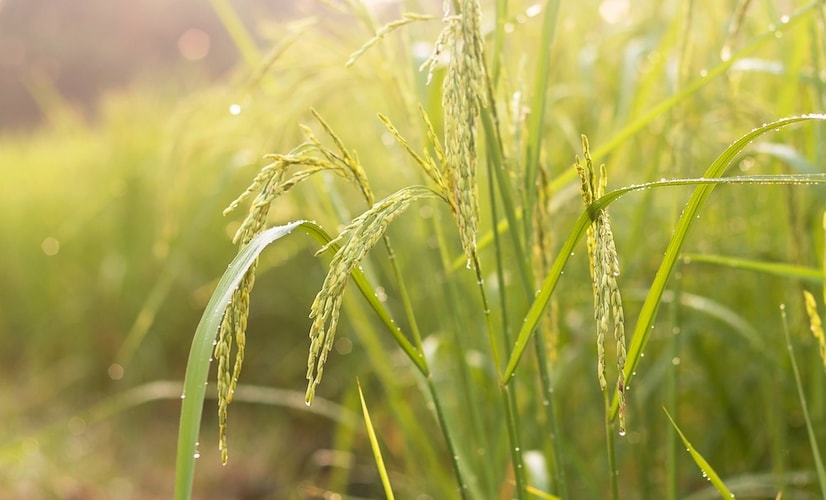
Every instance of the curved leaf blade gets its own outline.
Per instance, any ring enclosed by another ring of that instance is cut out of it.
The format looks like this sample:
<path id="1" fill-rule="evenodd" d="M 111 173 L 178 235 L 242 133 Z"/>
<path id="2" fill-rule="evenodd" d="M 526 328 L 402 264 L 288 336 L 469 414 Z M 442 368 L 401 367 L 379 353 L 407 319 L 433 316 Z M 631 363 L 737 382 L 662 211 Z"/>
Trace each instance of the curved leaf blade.
<path id="1" fill-rule="evenodd" d="M 213 344 L 230 297 L 245 273 L 264 249 L 273 242 L 287 235 L 305 221 L 297 221 L 284 225 L 271 228 L 262 232 L 241 249 L 224 273 L 206 307 L 195 333 L 187 363 L 183 392 L 181 396 L 182 406 L 177 449 L 175 489 L 174 499 L 185 500 L 191 498 L 198 438 L 206 389 L 206 385 L 213 348 Z"/>
<path id="2" fill-rule="evenodd" d="M 703 476 L 707 478 L 718 491 L 723 498 L 734 498 L 734 496 L 711 466 L 693 446 L 682 432 L 666 409 L 663 408 L 669 420 L 681 439 L 692 458 L 703 473 Z"/>

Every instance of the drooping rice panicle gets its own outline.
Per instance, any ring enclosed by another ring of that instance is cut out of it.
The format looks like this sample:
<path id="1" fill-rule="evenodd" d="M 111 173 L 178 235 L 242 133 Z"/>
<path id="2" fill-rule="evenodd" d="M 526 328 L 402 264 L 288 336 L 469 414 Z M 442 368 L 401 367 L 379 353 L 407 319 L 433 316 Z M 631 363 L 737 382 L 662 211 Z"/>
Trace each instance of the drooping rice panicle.
<path id="1" fill-rule="evenodd" d="M 412 186 L 403 189 L 377 202 L 368 210 L 360 215 L 341 231 L 339 235 L 318 252 L 322 252 L 332 245 L 337 244 L 342 245 L 333 258 L 321 289 L 316 296 L 311 307 L 310 317 L 313 321 L 310 331 L 311 342 L 307 369 L 308 388 L 304 399 L 308 405 L 312 402 L 316 389 L 322 377 L 327 357 L 333 345 L 343 295 L 351 273 L 362 261 L 366 255 L 382 237 L 388 226 L 409 207 L 412 202 L 422 198 L 440 196 L 435 191 L 421 186 Z"/>
<path id="2" fill-rule="evenodd" d="M 480 10 L 477 0 L 462 0 L 459 16 L 445 17 L 445 26 L 439 42 L 448 41 L 450 58 L 443 86 L 442 106 L 444 111 L 445 146 L 445 172 L 451 191 L 451 203 L 456 217 L 462 244 L 469 266 L 476 251 L 476 235 L 478 227 L 478 189 L 476 179 L 477 160 L 476 137 L 476 122 L 481 106 L 485 101 L 485 79 L 483 55 L 483 42 L 480 25 Z"/>
<path id="3" fill-rule="evenodd" d="M 286 154 L 274 154 L 265 156 L 270 162 L 256 175 L 251 184 L 223 213 L 229 213 L 249 197 L 255 195 L 248 214 L 233 237 L 233 242 L 243 247 L 266 227 L 270 207 L 275 200 L 296 185 L 321 171 L 330 171 L 344 178 L 359 188 L 368 203 L 372 203 L 373 196 L 364 172 L 355 155 L 348 152 L 339 138 L 317 112 L 311 110 L 314 116 L 334 143 L 336 151 L 331 150 L 318 141 L 308 127 L 302 127 L 307 141 Z M 249 296 L 255 281 L 256 262 L 251 265 L 233 294 L 220 327 L 213 354 L 218 364 L 217 384 L 219 428 L 219 446 L 223 463 L 227 463 L 227 408 L 231 402 L 243 364 L 246 344 L 246 332 L 249 309 Z M 233 338 L 235 342 L 235 356 L 233 361 Z M 298 169 L 290 175 L 288 171 Z"/>
<path id="4" fill-rule="evenodd" d="M 624 372 L 627 356 L 622 299 L 617 280 L 620 273 L 618 258 L 609 215 L 604 209 L 599 209 L 592 217 L 592 222 L 587 232 L 587 241 L 595 305 L 594 314 L 597 325 L 597 348 L 598 362 L 597 373 L 601 389 L 605 391 L 608 386 L 605 374 L 605 338 L 613 321 L 613 335 L 616 342 L 617 364 L 617 385 L 619 398 L 618 425 L 620 434 L 625 434 L 625 381 Z M 607 172 L 604 164 L 600 166 L 599 177 L 595 174 L 586 137 L 582 136 L 584 163 L 577 157 L 576 166 L 581 182 L 581 193 L 587 208 L 604 195 L 607 184 Z"/>

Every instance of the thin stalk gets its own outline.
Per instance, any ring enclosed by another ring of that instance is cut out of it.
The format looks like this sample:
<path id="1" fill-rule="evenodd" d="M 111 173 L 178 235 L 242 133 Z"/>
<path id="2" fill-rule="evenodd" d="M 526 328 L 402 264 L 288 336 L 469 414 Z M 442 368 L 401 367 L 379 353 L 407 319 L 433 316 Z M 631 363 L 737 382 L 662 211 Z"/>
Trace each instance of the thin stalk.
<path id="1" fill-rule="evenodd" d="M 542 405 L 545 409 L 546 417 L 550 426 L 550 432 L 552 449 L 555 466 L 556 481 L 559 493 L 562 498 L 568 498 L 567 489 L 562 458 L 562 445 L 561 440 L 562 436 L 559 430 L 556 411 L 555 396 L 549 372 L 549 365 L 545 337 L 540 330 L 534 337 L 542 394 Z"/>
<path id="2" fill-rule="evenodd" d="M 500 388 L 504 406 L 506 411 L 506 423 L 508 431 L 510 446 L 510 450 L 516 487 L 516 493 L 519 500 L 527 500 L 527 481 L 525 475 L 525 470 L 521 445 L 521 437 L 518 422 L 518 416 L 516 398 L 512 387 L 504 384 L 500 384 Z"/>
<path id="3" fill-rule="evenodd" d="M 607 446 L 608 465 L 612 496 L 612 500 L 619 500 L 618 479 L 618 468 L 616 458 L 614 421 L 611 417 L 611 407 L 610 398 L 607 390 L 602 392 L 604 396 L 605 414 L 605 426 Z"/>
<path id="4" fill-rule="evenodd" d="M 458 482 L 460 497 L 464 500 L 469 499 L 468 494 L 468 486 L 462 474 L 459 464 L 459 456 L 452 438 L 448 430 L 447 422 L 445 418 L 444 413 L 432 376 L 428 376 L 426 379 L 430 395 L 433 401 L 437 419 L 442 430 L 451 459 L 451 463 Z"/>
<path id="5" fill-rule="evenodd" d="M 385 236 L 385 245 L 397 285 L 400 297 L 411 331 L 415 344 L 419 352 L 423 352 L 422 340 L 420 330 L 413 309 L 409 294 L 402 274 L 397 262 L 396 257 L 390 242 L 389 237 Z"/>
<path id="6" fill-rule="evenodd" d="M 524 193 L 526 197 L 524 206 L 525 214 L 531 214 L 536 200 L 537 181 L 539 170 L 539 160 L 544 135 L 546 97 L 550 72 L 550 50 L 555 32 L 560 0 L 549 0 L 546 4 L 542 27 L 542 35 L 539 46 L 531 107 L 531 112 L 528 119 L 528 137 L 526 142 L 525 159 Z M 525 235 L 530 234 L 530 226 L 526 217 L 525 222 Z"/>
<path id="7" fill-rule="evenodd" d="M 677 441 L 677 435 L 672 425 L 666 429 L 666 495 L 668 500 L 677 500 L 677 466 L 678 462 Z M 668 347 L 672 361 L 678 359 L 680 348 L 680 335 L 678 335 L 680 322 L 679 308 L 680 300 L 680 281 L 676 279 L 670 311 L 672 331 L 669 336 Z M 673 415 L 677 415 L 677 390 L 679 377 L 678 365 L 672 362 L 668 369 L 667 380 L 666 401 L 668 412 Z"/>
<path id="8" fill-rule="evenodd" d="M 507 17 L 507 0 L 496 0 L 495 19 L 495 25 L 493 39 L 493 52 L 491 64 L 491 78 L 494 89 L 499 79 L 502 58 L 504 51 L 505 28 Z"/>
<path id="9" fill-rule="evenodd" d="M 480 116 L 485 133 L 486 152 L 489 158 L 488 166 L 495 176 L 500 195 L 502 199 L 503 206 L 516 256 L 523 285 L 529 289 L 533 289 L 533 283 L 523 242 L 523 236 L 519 231 L 517 222 L 519 218 L 511 189 L 511 185 L 508 181 L 507 164 L 498 124 L 498 119 L 495 106 L 491 104 L 481 110 Z M 492 84 L 488 79 L 487 83 L 488 99 L 491 103 L 495 102 Z"/>
<path id="10" fill-rule="evenodd" d="M 494 229 L 493 233 L 494 253 L 496 265 L 497 278 L 500 291 L 499 296 L 500 300 L 501 318 L 503 337 L 506 349 L 511 345 L 511 329 L 508 320 L 508 310 L 507 295 L 505 291 L 505 273 L 503 259 L 503 250 L 500 235 Z M 497 213 L 498 213 L 495 189 L 494 176 L 490 175 L 494 167 L 488 157 L 487 161 L 491 216 L 494 221 L 498 219 Z"/>
<path id="11" fill-rule="evenodd" d="M 484 288 L 484 282 L 480 265 L 477 254 L 473 253 L 473 263 L 483 307 L 493 360 L 500 382 L 500 389 L 502 394 L 509 437 L 511 455 L 518 499 L 526 499 L 527 485 L 522 450 L 518 415 L 515 394 L 506 385 L 501 383 L 501 368 L 494 329 L 489 305 Z"/>
<path id="12" fill-rule="evenodd" d="M 505 269 L 503 259 L 503 251 L 501 239 L 497 231 L 494 231 L 494 251 L 496 266 L 496 273 L 499 286 L 499 303 L 501 319 L 501 329 L 505 349 L 507 350 L 511 344 L 511 328 L 508 319 L 508 303 L 506 290 Z M 494 167 L 491 163 L 489 155 L 487 159 L 490 206 L 493 221 L 498 220 L 497 211 L 498 213 L 494 177 L 490 172 Z"/>
<path id="13" fill-rule="evenodd" d="M 473 256 L 473 267 L 475 272 L 480 295 L 482 301 L 483 309 L 490 345 L 492 357 L 498 376 L 501 375 L 500 369 L 500 364 L 495 332 L 493 325 L 490 308 L 484 288 L 484 280 L 482 274 L 480 262 L 477 255 L 474 251 Z"/>
<path id="14" fill-rule="evenodd" d="M 781 313 L 784 335 L 786 346 L 790 360 L 796 387 L 809 439 L 818 479 L 820 486 L 822 498 L 826 500 L 826 469 L 824 466 L 815 433 L 812 424 L 805 395 L 803 389 L 801 378 L 794 354 L 793 348 L 789 332 L 785 309 L 785 305 L 781 305 Z"/>
<path id="15" fill-rule="evenodd" d="M 529 266 L 529 259 L 523 245 L 524 240 L 518 229 L 518 210 L 514 202 L 510 184 L 507 179 L 505 155 L 498 124 L 495 105 L 490 105 L 480 113 L 485 135 L 489 175 L 495 178 L 502 201 L 516 256 L 520 276 L 528 301 L 534 297 L 534 279 Z M 548 420 L 551 424 L 551 432 L 553 436 L 560 436 L 555 416 L 553 391 L 548 370 L 547 358 L 543 339 L 535 341 L 544 401 L 548 401 Z M 555 461 L 558 465 L 557 481 L 564 498 L 566 487 L 561 465 L 561 450 L 557 439 L 553 440 Z M 495 103 L 493 87 L 496 81 L 487 79 L 488 102 Z M 498 227 L 493 227 L 494 236 L 498 233 Z M 546 24 L 550 16 L 546 11 Z M 509 383 L 509 379 L 503 379 L 504 384 Z M 507 347 L 510 348 L 510 340 Z"/>
<path id="16" fill-rule="evenodd" d="M 467 409 L 475 407 L 468 369 L 467 360 L 464 356 L 467 351 L 462 333 L 462 326 L 459 321 L 461 313 L 449 314 L 454 323 L 452 330 L 456 347 L 453 351 L 456 360 L 455 365 L 459 373 L 458 384 Z M 490 433 L 484 431 L 480 418 L 480 412 L 474 411 L 468 412 L 471 433 L 478 442 L 482 442 L 486 451 L 485 457 L 492 457 L 493 446 Z M 447 274 L 451 271 L 449 265 L 450 259 L 446 250 L 448 246 L 443 229 L 443 225 L 439 223 L 438 211 L 433 218 L 433 231 L 437 238 L 440 257 L 444 272 Z M 462 302 L 458 299 L 457 286 L 454 280 L 446 280 L 444 288 L 448 311 L 456 312 L 461 310 Z M 487 482 L 486 487 L 489 495 L 496 491 L 495 473 L 494 466 L 490 459 L 484 459 L 482 465 L 487 470 L 484 478 Z"/>

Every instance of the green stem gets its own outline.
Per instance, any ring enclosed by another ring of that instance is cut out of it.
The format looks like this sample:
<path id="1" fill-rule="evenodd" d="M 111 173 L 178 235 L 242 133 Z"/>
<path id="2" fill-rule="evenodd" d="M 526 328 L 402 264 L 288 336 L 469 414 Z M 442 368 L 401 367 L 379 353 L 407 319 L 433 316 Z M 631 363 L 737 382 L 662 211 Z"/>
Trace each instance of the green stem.
<path id="1" fill-rule="evenodd" d="M 539 46 L 531 107 L 531 112 L 528 119 L 528 139 L 526 143 L 524 187 L 525 199 L 524 209 L 526 214 L 531 214 L 536 200 L 537 181 L 539 170 L 539 159 L 544 135 L 546 98 L 550 71 L 550 50 L 555 32 L 557 16 L 560 0 L 550 0 L 546 3 L 542 29 L 542 35 Z M 530 234 L 530 225 L 527 216 L 524 221 L 526 234 Z"/>
<path id="2" fill-rule="evenodd" d="M 501 383 L 501 368 L 493 324 L 489 305 L 484 288 L 484 283 L 480 264 L 476 253 L 473 252 L 473 264 L 482 301 L 492 356 L 497 375 L 499 379 L 508 430 L 510 449 L 512 460 L 517 493 L 517 498 L 521 500 L 526 498 L 527 486 L 522 450 L 518 415 L 515 394 L 506 385 Z"/>
<path id="3" fill-rule="evenodd" d="M 385 236 L 385 245 L 398 288 L 400 297 L 411 331 L 414 341 L 419 352 L 423 352 L 422 338 L 413 309 L 411 300 L 402 274 L 397 262 L 395 254 L 390 243 L 389 238 Z"/>
<path id="4" fill-rule="evenodd" d="M 666 491 L 668 500 L 677 500 L 677 465 L 678 461 L 677 436 L 673 426 L 669 425 L 666 431 Z M 677 280 L 674 289 L 674 297 L 672 301 L 670 311 L 672 331 L 669 337 L 669 352 L 672 360 L 678 359 L 680 350 L 678 330 L 680 323 L 679 313 L 680 295 L 679 279 Z M 673 363 L 668 368 L 666 403 L 670 414 L 677 415 L 677 404 L 678 366 Z"/>
<path id="5" fill-rule="evenodd" d="M 516 492 L 518 500 L 526 500 L 527 488 L 527 483 L 521 445 L 521 437 L 518 423 L 516 397 L 511 387 L 504 384 L 500 384 L 501 393 L 506 413 L 506 422 L 510 445 L 510 450 L 516 487 Z"/>
<path id="6" fill-rule="evenodd" d="M 796 361 L 787 323 L 785 307 L 781 305 L 781 313 L 783 324 L 784 336 L 788 353 L 790 360 L 799 399 L 801 404 L 801 408 L 806 426 L 812 453 L 820 486 L 822 498 L 826 500 L 826 469 L 824 466 L 815 433 L 812 425 L 807 402 L 803 390 L 802 383 L 798 367 Z"/>
<path id="7" fill-rule="evenodd" d="M 451 458 L 451 462 L 459 487 L 460 497 L 464 500 L 468 500 L 468 485 L 463 477 L 459 463 L 459 455 L 450 434 L 439 397 L 434 383 L 432 377 L 428 376 L 426 379 L 430 395 L 433 401 L 437 419 L 441 428 Z"/>
<path id="8" fill-rule="evenodd" d="M 612 496 L 613 500 L 619 500 L 618 485 L 618 475 L 619 473 L 616 458 L 614 422 L 611 416 L 611 407 L 610 398 L 607 391 L 603 391 L 605 410 L 605 426 L 607 445 L 608 465 Z"/>

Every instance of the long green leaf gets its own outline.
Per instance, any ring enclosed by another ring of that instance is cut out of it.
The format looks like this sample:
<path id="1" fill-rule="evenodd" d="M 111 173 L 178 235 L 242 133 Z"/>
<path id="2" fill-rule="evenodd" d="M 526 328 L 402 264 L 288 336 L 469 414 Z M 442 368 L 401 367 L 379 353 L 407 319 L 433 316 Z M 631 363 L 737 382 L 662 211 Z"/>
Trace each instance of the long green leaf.
<path id="1" fill-rule="evenodd" d="M 685 445 L 687 450 L 697 465 L 703 473 L 703 476 L 707 478 L 718 491 L 723 498 L 734 498 L 734 496 L 720 478 L 711 466 L 693 446 L 682 432 L 666 409 L 663 408 L 669 420 Z"/>
<path id="2" fill-rule="evenodd" d="M 826 500 L 826 467 L 823 462 L 816 435 L 814 430 L 805 395 L 790 336 L 786 314 L 784 306 L 781 306 L 781 315 L 783 324 L 784 336 L 788 353 L 790 360 L 796 387 L 806 427 L 814 462 L 821 491 L 822 498 Z"/>
<path id="3" fill-rule="evenodd" d="M 206 307 L 195 333 L 187 364 L 182 397 L 182 407 L 178 438 L 175 486 L 175 499 L 180 500 L 187 500 L 191 498 L 198 439 L 210 362 L 217 332 L 231 296 L 243 276 L 259 255 L 268 245 L 288 234 L 304 221 L 298 221 L 286 225 L 274 227 L 262 232 L 240 251 L 224 273 Z"/>
<path id="4" fill-rule="evenodd" d="M 824 278 L 823 273 L 818 269 L 777 262 L 772 262 L 760 261 L 731 256 L 707 254 L 683 254 L 682 257 L 685 264 L 705 263 L 769 274 L 783 277 L 799 279 L 817 283 L 824 283 Z"/>
<path id="5" fill-rule="evenodd" d="M 378 440 L 372 422 L 363 393 L 360 383 L 357 379 L 358 391 L 367 432 L 371 447 L 385 494 L 387 499 L 393 500 L 394 496 L 382 455 Z"/>
<path id="6" fill-rule="evenodd" d="M 542 28 L 536 61 L 536 71 L 530 108 L 532 112 L 528 118 L 528 135 L 525 151 L 525 172 L 524 185 L 527 198 L 525 206 L 526 213 L 532 213 L 536 195 L 536 182 L 539 170 L 539 160 L 542 147 L 542 140 L 544 136 L 547 92 L 550 73 L 550 51 L 556 29 L 560 0 L 550 0 L 545 4 Z"/>

